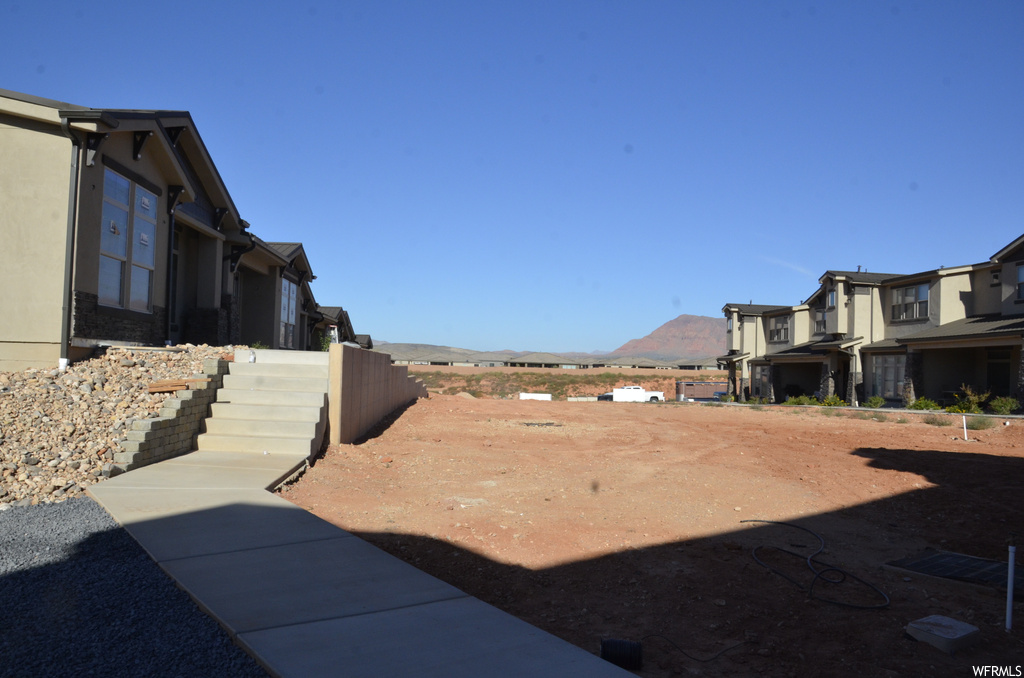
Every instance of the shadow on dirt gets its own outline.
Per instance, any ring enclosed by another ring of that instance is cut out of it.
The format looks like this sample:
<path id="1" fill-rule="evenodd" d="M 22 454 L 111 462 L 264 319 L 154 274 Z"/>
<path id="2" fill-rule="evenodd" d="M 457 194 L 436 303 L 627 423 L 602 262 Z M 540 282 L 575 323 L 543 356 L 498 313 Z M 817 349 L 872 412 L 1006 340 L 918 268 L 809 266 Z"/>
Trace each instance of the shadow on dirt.
<path id="1" fill-rule="evenodd" d="M 824 514 L 795 519 L 792 524 L 738 523 L 735 531 L 710 537 L 626 551 L 538 570 L 496 562 L 458 544 L 399 533 L 355 533 L 366 540 L 477 597 L 597 654 L 602 639 L 644 640 L 645 667 L 638 676 L 671 676 L 703 671 L 724 675 L 933 675 L 952 671 L 968 675 L 972 665 L 1017 665 L 1023 649 L 1020 632 L 1004 633 L 1005 592 L 888 568 L 884 564 L 928 546 L 1006 561 L 1008 535 L 1024 526 L 1024 498 L 1019 479 L 1024 477 L 1024 460 L 990 455 L 862 447 L 852 453 L 878 468 L 922 475 L 934 486 Z M 979 626 L 983 642 L 952 657 L 926 644 L 912 641 L 902 631 L 909 621 L 937 613 Z M 840 584 L 828 580 L 842 576 L 816 577 L 804 559 L 820 547 L 815 533 L 825 541 L 824 552 L 815 559 L 851 574 Z M 711 664 L 700 664 L 653 635 L 666 636 L 698 659 L 726 651 Z M 780 572 L 771 572 L 752 558 L 752 550 L 760 545 L 760 559 Z M 883 600 L 874 586 L 892 600 L 888 606 L 874 610 Z"/>

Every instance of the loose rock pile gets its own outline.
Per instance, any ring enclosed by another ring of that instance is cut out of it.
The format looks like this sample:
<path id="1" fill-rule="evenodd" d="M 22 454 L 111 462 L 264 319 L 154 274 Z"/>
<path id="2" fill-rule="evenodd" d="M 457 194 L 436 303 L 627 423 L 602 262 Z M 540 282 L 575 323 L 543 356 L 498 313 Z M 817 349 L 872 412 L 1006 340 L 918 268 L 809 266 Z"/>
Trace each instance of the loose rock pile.
<path id="1" fill-rule="evenodd" d="M 12 373 L 0 372 L 0 504 L 30 505 L 42 502 L 53 502 L 77 495 L 109 473 L 112 461 L 134 420 L 158 416 L 163 402 L 174 393 L 148 393 L 148 385 L 154 381 L 185 378 L 202 372 L 204 360 L 231 353 L 233 348 L 186 344 L 170 350 L 161 350 L 117 347 L 108 349 L 105 355 L 70 365 L 66 371 L 30 369 Z"/>

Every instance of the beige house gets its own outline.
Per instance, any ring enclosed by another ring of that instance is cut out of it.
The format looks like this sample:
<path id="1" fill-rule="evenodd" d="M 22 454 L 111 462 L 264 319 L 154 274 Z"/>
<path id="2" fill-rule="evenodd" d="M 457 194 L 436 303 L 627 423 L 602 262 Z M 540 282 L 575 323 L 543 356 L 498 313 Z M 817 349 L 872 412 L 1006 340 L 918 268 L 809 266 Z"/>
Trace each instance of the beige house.
<path id="1" fill-rule="evenodd" d="M 0 370 L 53 367 L 89 356 L 97 346 L 130 345 L 262 343 L 273 348 L 310 349 L 316 324 L 322 320 L 309 285 L 314 278 L 301 243 L 267 243 L 249 234 L 188 112 L 96 109 L 0 90 L 0 229 L 5 247 L 0 250 L 0 279 L 5 293 L 0 304 Z"/>
<path id="2" fill-rule="evenodd" d="M 250 245 L 245 223 L 240 217 L 188 112 L 91 109 L 0 89 L 0 196 L 0 228 L 6 245 L 0 252 L 0 279 L 5 290 L 0 328 L 0 369 L 53 366 L 89 354 L 96 345 L 115 343 L 159 344 L 182 341 L 227 343 L 238 328 L 230 268 L 231 256 Z"/>
<path id="3" fill-rule="evenodd" d="M 742 399 L 757 397 L 777 402 L 799 394 L 838 395 L 851 404 L 878 395 L 894 403 L 907 403 L 923 396 L 945 404 L 965 385 L 997 395 L 1020 394 L 1024 389 L 1021 373 L 1021 347 L 1024 342 L 1024 235 L 982 263 L 910 274 L 883 274 L 829 270 L 819 280 L 820 286 L 805 303 L 792 307 L 727 304 L 723 309 L 727 319 L 727 354 L 718 358 L 730 370 L 730 392 Z"/>

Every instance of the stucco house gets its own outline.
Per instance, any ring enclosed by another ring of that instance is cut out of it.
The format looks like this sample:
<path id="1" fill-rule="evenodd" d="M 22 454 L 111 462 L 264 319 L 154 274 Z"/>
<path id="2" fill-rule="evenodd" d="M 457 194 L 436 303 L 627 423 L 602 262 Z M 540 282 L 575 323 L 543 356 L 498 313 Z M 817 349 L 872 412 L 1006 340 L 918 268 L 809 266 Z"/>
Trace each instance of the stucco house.
<path id="1" fill-rule="evenodd" d="M 317 325 L 325 323 L 309 285 L 315 278 L 301 242 L 266 242 L 249 233 L 188 111 L 94 109 L 0 89 L 0 232 L 5 246 L 0 250 L 0 283 L 5 291 L 0 304 L 0 370 L 53 367 L 89 356 L 99 345 L 130 345 L 262 343 L 270 348 L 313 349 Z M 356 340 L 348 316 L 341 309 L 337 318 L 347 339 Z"/>
<path id="2" fill-rule="evenodd" d="M 791 307 L 726 304 L 728 353 L 718 359 L 730 370 L 730 392 L 742 399 L 757 397 L 779 402 L 798 394 L 838 395 L 851 404 L 876 395 L 894 403 L 908 403 L 923 396 L 946 404 L 963 385 L 995 395 L 1020 395 L 1024 390 L 1024 377 L 1021 373 L 1021 348 L 1024 343 L 1024 235 L 983 262 L 910 274 L 827 271 L 819 280 L 820 286 L 805 303 Z"/>

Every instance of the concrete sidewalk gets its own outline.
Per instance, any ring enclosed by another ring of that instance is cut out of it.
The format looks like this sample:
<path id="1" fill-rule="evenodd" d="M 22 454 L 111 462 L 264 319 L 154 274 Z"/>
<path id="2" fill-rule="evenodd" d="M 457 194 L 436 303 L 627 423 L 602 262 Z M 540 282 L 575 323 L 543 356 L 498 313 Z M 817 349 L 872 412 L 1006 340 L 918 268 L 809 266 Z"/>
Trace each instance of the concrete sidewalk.
<path id="1" fill-rule="evenodd" d="M 305 466 L 307 454 L 267 452 L 200 451 L 124 474 L 91 487 L 88 493 L 112 515 L 177 583 L 273 676 L 434 676 L 475 678 L 505 676 L 598 677 L 631 675 L 622 669 L 472 597 L 268 492 Z"/>

